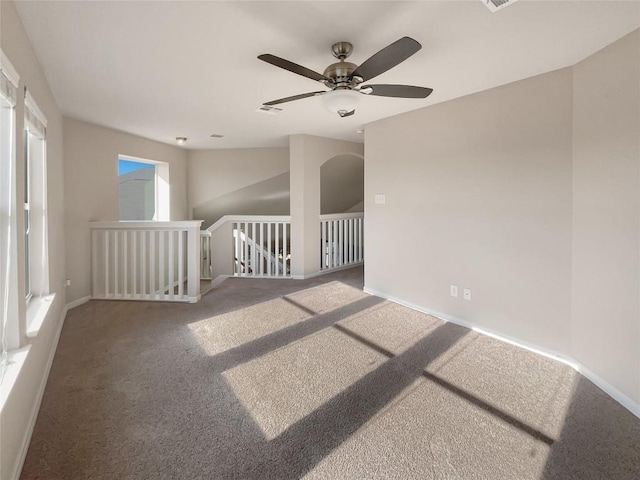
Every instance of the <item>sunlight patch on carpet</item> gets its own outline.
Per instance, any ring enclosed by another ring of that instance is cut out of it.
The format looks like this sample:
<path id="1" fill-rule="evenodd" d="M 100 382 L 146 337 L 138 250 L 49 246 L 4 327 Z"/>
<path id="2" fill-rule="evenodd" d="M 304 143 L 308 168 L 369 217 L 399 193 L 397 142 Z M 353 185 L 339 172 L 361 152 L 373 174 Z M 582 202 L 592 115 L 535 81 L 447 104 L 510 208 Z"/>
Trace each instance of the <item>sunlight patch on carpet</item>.
<path id="1" fill-rule="evenodd" d="M 369 296 L 362 291 L 338 281 L 328 283 L 299 291 L 285 296 L 201 320 L 188 325 L 191 332 L 206 353 L 213 356 L 289 327 L 316 315 L 328 313 Z"/>
<path id="2" fill-rule="evenodd" d="M 212 356 L 223 352 L 295 324 L 311 317 L 311 315 L 281 298 L 269 301 L 217 316 L 198 321 L 188 325 L 191 332 L 198 341 L 203 351 Z"/>
<path id="3" fill-rule="evenodd" d="M 311 413 L 319 407 L 388 360 L 385 356 L 367 347 L 332 328 L 328 328 L 266 355 L 225 372 L 223 376 L 234 392 L 268 439 L 274 439 L 292 425 Z"/>

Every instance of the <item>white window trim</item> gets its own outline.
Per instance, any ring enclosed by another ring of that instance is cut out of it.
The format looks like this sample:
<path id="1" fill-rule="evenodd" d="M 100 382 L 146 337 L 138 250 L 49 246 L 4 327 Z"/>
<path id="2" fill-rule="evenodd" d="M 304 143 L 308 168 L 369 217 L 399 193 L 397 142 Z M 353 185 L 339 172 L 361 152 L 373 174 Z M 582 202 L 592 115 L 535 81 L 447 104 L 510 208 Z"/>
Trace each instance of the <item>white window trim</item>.
<path id="1" fill-rule="evenodd" d="M 20 326 L 18 320 L 18 297 L 17 282 L 18 268 L 16 246 L 16 208 L 15 186 L 17 119 L 16 104 L 20 77 L 4 52 L 0 48 L 0 76 L 4 77 L 9 84 L 9 96 L 3 104 L 2 109 L 10 110 L 10 117 L 4 119 L 8 122 L 10 137 L 7 144 L 2 146 L 8 150 L 8 161 L 0 182 L 0 207 L 6 210 L 6 231 L 0 232 L 4 236 L 5 248 L 0 254 L 0 266 L 0 273 L 2 277 L 0 293 L 2 297 L 0 317 L 0 326 L 3 330 L 2 341 L 2 356 L 0 360 L 7 363 L 0 366 L 0 383 L 6 386 L 5 376 L 12 358 L 11 353 L 20 347 Z"/>
<path id="2" fill-rule="evenodd" d="M 29 173 L 28 183 L 30 191 L 28 196 L 30 211 L 29 265 L 25 264 L 25 271 L 29 271 L 30 292 L 25 296 L 27 306 L 26 311 L 25 326 L 27 337 L 36 337 L 55 295 L 49 295 L 49 262 L 48 239 L 47 170 L 47 143 L 46 134 L 47 120 L 30 93 L 25 88 L 25 122 L 24 129 L 26 133 L 32 128 L 35 139 L 42 142 L 42 151 L 32 150 L 30 144 L 25 153 L 26 169 Z M 34 199 L 34 181 L 43 184 L 37 189 L 39 197 Z M 39 167 L 36 176 L 39 180 L 33 180 L 35 166 Z M 25 138 L 27 142 L 34 141 L 28 132 Z M 39 262 L 37 268 L 33 267 L 35 260 Z M 33 119 L 27 121 L 29 114 Z M 34 120 L 40 123 L 41 125 L 34 124 Z M 33 271 L 37 271 L 37 275 L 33 275 Z M 38 287 L 34 294 L 34 286 Z M 37 231 L 33 228 L 37 224 Z M 34 164 L 30 162 L 39 162 Z"/>
<path id="3" fill-rule="evenodd" d="M 30 110 L 38 120 L 42 123 L 45 128 L 47 127 L 47 121 L 46 117 L 37 104 L 28 90 L 25 90 L 25 110 Z"/>
<path id="4" fill-rule="evenodd" d="M 16 70 L 3 51 L 0 48 L 0 69 L 2 72 L 14 86 L 17 89 L 19 85 L 20 77 Z"/>

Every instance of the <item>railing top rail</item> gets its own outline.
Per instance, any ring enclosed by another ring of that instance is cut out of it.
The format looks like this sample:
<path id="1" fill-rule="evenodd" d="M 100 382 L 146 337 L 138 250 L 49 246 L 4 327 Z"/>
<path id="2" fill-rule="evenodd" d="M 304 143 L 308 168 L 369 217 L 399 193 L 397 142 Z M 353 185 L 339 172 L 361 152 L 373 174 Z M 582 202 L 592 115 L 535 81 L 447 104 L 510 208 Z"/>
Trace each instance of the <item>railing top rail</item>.
<path id="1" fill-rule="evenodd" d="M 189 221 L 105 221 L 89 222 L 90 229 L 109 230 L 182 230 L 194 228 L 200 230 L 202 220 L 191 220 Z"/>
<path id="2" fill-rule="evenodd" d="M 330 214 L 320 215 L 319 218 L 321 220 L 336 220 L 340 219 L 359 218 L 363 218 L 365 213 L 361 212 L 353 212 L 355 213 L 350 213 Z"/>
<path id="3" fill-rule="evenodd" d="M 291 215 L 226 215 L 222 217 L 212 225 L 206 229 L 210 232 L 214 231 L 222 225 L 228 222 L 291 222 Z"/>

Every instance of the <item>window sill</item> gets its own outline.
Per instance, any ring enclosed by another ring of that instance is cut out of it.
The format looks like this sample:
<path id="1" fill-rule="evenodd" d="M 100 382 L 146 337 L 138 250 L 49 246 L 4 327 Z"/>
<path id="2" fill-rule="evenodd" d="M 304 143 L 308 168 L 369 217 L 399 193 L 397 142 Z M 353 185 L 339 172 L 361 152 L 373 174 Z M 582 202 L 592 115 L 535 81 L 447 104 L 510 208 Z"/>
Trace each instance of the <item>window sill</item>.
<path id="1" fill-rule="evenodd" d="M 55 298 L 55 294 L 53 294 L 40 297 L 35 297 L 30 300 L 27 306 L 26 323 L 26 335 L 28 338 L 32 338 L 36 337 L 52 305 Z"/>

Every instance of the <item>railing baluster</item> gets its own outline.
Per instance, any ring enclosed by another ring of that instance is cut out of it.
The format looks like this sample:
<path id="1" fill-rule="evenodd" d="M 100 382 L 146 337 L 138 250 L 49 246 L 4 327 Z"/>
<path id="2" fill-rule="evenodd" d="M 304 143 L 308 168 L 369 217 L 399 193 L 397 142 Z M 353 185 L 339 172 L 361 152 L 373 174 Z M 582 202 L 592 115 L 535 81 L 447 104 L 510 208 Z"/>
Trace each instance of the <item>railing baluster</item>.
<path id="1" fill-rule="evenodd" d="M 123 231 L 123 294 L 125 298 L 129 297 L 128 284 L 128 274 L 129 276 L 128 267 L 128 258 L 129 252 L 128 247 L 128 243 L 129 231 Z"/>
<path id="2" fill-rule="evenodd" d="M 165 231 L 157 231 L 158 241 L 158 286 L 159 296 L 160 300 L 164 300 L 165 292 L 167 286 L 165 282 L 166 277 L 165 273 L 165 261 L 166 257 L 165 242 Z"/>
<path id="3" fill-rule="evenodd" d="M 359 235 L 358 256 L 358 261 L 360 262 L 364 260 L 363 254 L 364 234 L 363 228 L 364 226 L 364 221 L 363 217 L 358 219 L 359 227 Z"/>
<path id="4" fill-rule="evenodd" d="M 119 232 L 117 229 L 114 233 L 114 296 L 117 298 L 119 295 L 119 267 L 118 269 L 119 263 L 119 253 L 118 249 L 119 237 Z"/>
<path id="5" fill-rule="evenodd" d="M 184 285 L 185 281 L 184 272 L 184 261 L 185 257 L 184 248 L 184 238 L 186 233 L 183 229 L 178 232 L 178 295 L 181 300 L 184 296 Z"/>
<path id="6" fill-rule="evenodd" d="M 148 232 L 144 230 L 140 232 L 141 236 L 141 246 L 140 255 L 141 263 L 140 267 L 141 277 L 141 298 L 146 298 L 147 292 L 148 265 L 147 258 L 147 243 Z"/>
<path id="7" fill-rule="evenodd" d="M 248 243 L 249 223 L 244 221 L 244 227 L 242 240 L 244 244 L 243 253 L 244 251 L 243 262 L 243 276 L 248 276 L 249 272 L 249 247 Z"/>
<path id="8" fill-rule="evenodd" d="M 92 255 L 92 283 L 91 294 L 95 297 L 99 296 L 98 292 L 96 291 L 97 287 L 98 269 L 97 252 L 98 254 L 97 241 L 98 231 L 95 230 L 91 231 Z"/>
<path id="9" fill-rule="evenodd" d="M 104 241 L 105 249 L 105 257 L 104 255 L 105 263 L 105 269 L 104 267 L 105 275 L 105 297 L 109 297 L 109 247 L 110 249 L 109 240 L 110 232 L 108 229 L 105 233 L 105 243 Z"/>
<path id="10" fill-rule="evenodd" d="M 320 252 L 320 270 L 324 270 L 324 254 L 325 250 L 324 229 L 324 223 L 322 220 L 320 223 L 320 243 L 321 247 Z"/>
<path id="11" fill-rule="evenodd" d="M 267 263 L 268 269 L 267 275 L 270 277 L 272 275 L 273 263 L 273 259 L 276 257 L 272 253 L 272 227 L 273 223 L 267 223 L 267 243 L 268 259 Z"/>
<path id="12" fill-rule="evenodd" d="M 256 233 L 256 237 L 254 240 L 254 245 L 256 249 L 256 260 L 258 260 L 258 265 L 257 272 L 258 276 L 263 274 L 264 257 L 263 242 L 264 244 L 263 237 L 263 222 L 257 222 L 258 230 Z"/>
<path id="13" fill-rule="evenodd" d="M 149 233 L 150 238 L 149 251 L 149 262 L 150 266 L 149 281 L 149 285 L 150 295 L 152 299 L 156 299 L 156 290 L 155 286 L 157 257 L 155 252 L 156 248 L 157 232 L 151 230 Z"/>
<path id="14" fill-rule="evenodd" d="M 134 230 L 130 233 L 132 233 L 132 289 L 132 299 L 137 297 L 137 249 L 138 248 L 137 243 L 138 231 Z"/>
<path id="15" fill-rule="evenodd" d="M 287 257 L 288 235 L 287 226 L 291 224 L 286 223 L 283 223 L 283 236 L 282 240 L 283 244 L 283 276 L 288 276 L 289 272 L 287 266 Z"/>
<path id="16" fill-rule="evenodd" d="M 279 223 L 275 222 L 274 225 L 273 230 L 274 254 L 274 274 L 277 278 L 279 271 Z"/>
<path id="17" fill-rule="evenodd" d="M 168 231 L 168 253 L 167 257 L 168 271 L 168 277 L 169 293 L 168 291 L 169 300 L 174 300 L 174 289 L 175 291 L 174 278 L 175 261 L 174 252 L 174 231 Z"/>

